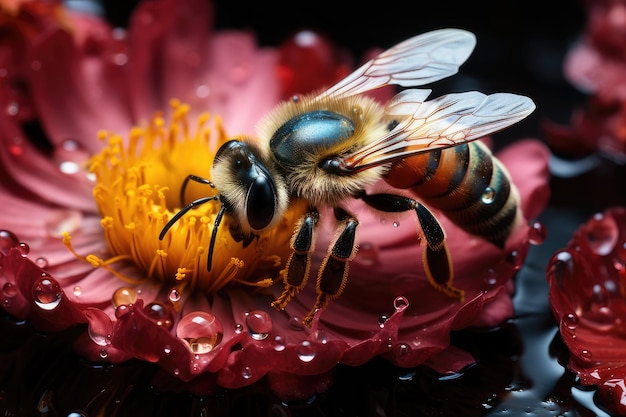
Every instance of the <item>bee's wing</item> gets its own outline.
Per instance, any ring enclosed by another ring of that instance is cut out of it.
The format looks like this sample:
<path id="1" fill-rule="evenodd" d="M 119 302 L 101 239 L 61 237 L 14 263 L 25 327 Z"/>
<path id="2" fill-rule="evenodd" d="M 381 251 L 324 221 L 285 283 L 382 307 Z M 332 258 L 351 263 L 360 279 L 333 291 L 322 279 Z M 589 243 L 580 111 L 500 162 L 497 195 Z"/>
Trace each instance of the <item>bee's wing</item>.
<path id="1" fill-rule="evenodd" d="M 419 86 L 439 80 L 457 73 L 459 67 L 470 55 L 476 43 L 476 38 L 472 33 L 458 29 L 442 29 L 421 34 L 400 43 L 369 61 L 345 78 L 321 94 L 316 98 L 323 99 L 333 96 L 351 96 L 388 85 L 397 85 L 405 87 Z"/>
<path id="2" fill-rule="evenodd" d="M 342 168 L 348 171 L 358 171 L 438 148 L 451 147 L 477 139 L 505 128 L 525 118 L 535 109 L 535 105 L 528 97 L 507 93 L 497 93 L 488 95 L 478 92 L 468 92 L 445 95 L 430 101 L 421 102 L 424 93 L 419 90 L 405 90 L 394 97 L 387 106 L 387 113 L 399 119 L 400 123 L 386 135 L 366 146 L 342 158 Z"/>

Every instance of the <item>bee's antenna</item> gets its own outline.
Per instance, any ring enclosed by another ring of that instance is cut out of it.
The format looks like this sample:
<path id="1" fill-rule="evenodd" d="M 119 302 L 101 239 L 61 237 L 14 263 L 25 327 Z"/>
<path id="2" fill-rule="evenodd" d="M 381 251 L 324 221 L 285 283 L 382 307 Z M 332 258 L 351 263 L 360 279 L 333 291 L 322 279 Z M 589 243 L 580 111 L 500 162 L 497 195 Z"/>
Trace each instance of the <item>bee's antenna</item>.
<path id="1" fill-rule="evenodd" d="M 162 240 L 169 229 L 185 214 L 190 210 L 195 207 L 203 204 L 210 201 L 219 200 L 219 195 L 215 196 L 205 197 L 195 200 L 183 208 L 165 225 L 161 231 L 159 236 L 159 240 Z M 222 211 L 220 209 L 220 214 Z"/>
<path id="2" fill-rule="evenodd" d="M 225 206 L 226 205 L 222 204 L 217 214 L 215 219 L 211 237 L 207 260 L 207 271 L 211 272 L 212 265 L 212 261 L 217 233 L 218 228 L 221 223 L 225 210 Z"/>

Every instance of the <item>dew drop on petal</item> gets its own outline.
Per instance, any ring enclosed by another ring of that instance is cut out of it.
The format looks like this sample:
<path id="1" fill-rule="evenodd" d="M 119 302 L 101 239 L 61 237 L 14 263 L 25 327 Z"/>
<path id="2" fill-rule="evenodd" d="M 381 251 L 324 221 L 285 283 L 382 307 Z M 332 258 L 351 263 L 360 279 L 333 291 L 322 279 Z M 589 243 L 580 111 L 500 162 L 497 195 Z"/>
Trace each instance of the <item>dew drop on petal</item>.
<path id="1" fill-rule="evenodd" d="M 234 326 L 234 330 L 236 334 L 240 334 L 244 331 L 244 327 L 243 324 L 239 323 L 236 323 Z"/>
<path id="2" fill-rule="evenodd" d="M 78 286 L 76 286 L 73 288 L 73 292 L 74 296 L 79 297 L 82 293 L 82 287 Z"/>
<path id="3" fill-rule="evenodd" d="M 195 93 L 197 97 L 203 99 L 209 97 L 209 96 L 211 92 L 210 88 L 206 85 L 200 85 L 196 87 Z"/>
<path id="4" fill-rule="evenodd" d="M 538 245 L 542 244 L 545 240 L 547 236 L 547 230 L 545 226 L 540 222 L 535 222 L 531 224 L 528 233 L 528 238 L 530 243 L 534 245 Z"/>
<path id="5" fill-rule="evenodd" d="M 108 356 L 108 352 L 104 349 L 103 349 L 100 351 L 100 355 L 99 355 L 101 359 L 106 359 Z"/>
<path id="6" fill-rule="evenodd" d="M 16 102 L 13 102 L 9 103 L 6 109 L 6 113 L 10 116 L 14 116 L 18 114 L 19 110 L 19 106 Z"/>
<path id="7" fill-rule="evenodd" d="M 398 228 L 400 226 L 400 222 L 398 221 L 393 221 L 392 225 L 393 225 L 394 228 Z"/>
<path id="8" fill-rule="evenodd" d="M 549 271 L 554 277 L 557 283 L 562 289 L 566 289 L 566 285 L 574 276 L 575 269 L 574 260 L 571 253 L 565 249 L 554 254 L 550 262 Z"/>
<path id="9" fill-rule="evenodd" d="M 598 255 L 603 256 L 608 255 L 614 249 L 619 237 L 619 231 L 615 219 L 611 216 L 606 216 L 602 213 L 598 213 L 591 218 L 586 224 L 587 234 L 587 241 L 591 250 Z"/>
<path id="10" fill-rule="evenodd" d="M 165 345 L 163 349 L 163 352 L 166 354 L 170 354 L 171 352 L 171 346 L 169 345 Z"/>
<path id="11" fill-rule="evenodd" d="M 57 281 L 46 273 L 42 273 L 42 276 L 34 283 L 32 293 L 36 305 L 43 310 L 53 310 L 60 304 L 63 293 L 60 286 Z"/>
<path id="12" fill-rule="evenodd" d="M 24 242 L 19 242 L 16 247 L 20 253 L 23 257 L 27 257 L 30 251 L 30 248 L 28 244 Z"/>
<path id="13" fill-rule="evenodd" d="M 174 303 L 178 302 L 181 299 L 181 295 L 178 289 L 176 288 L 172 288 L 170 291 L 168 296 L 170 301 Z"/>
<path id="14" fill-rule="evenodd" d="M 481 199 L 482 202 L 487 205 L 491 204 L 495 201 L 496 193 L 494 189 L 490 187 L 486 187 L 482 194 Z"/>
<path id="15" fill-rule="evenodd" d="M 246 314 L 245 320 L 248 331 L 251 338 L 255 340 L 263 340 L 267 338 L 269 334 L 272 330 L 273 324 L 272 320 L 269 314 L 262 310 L 254 310 Z"/>
<path id="16" fill-rule="evenodd" d="M 385 323 L 389 318 L 389 316 L 385 314 L 381 314 L 378 318 L 378 325 L 382 328 L 384 327 Z"/>
<path id="17" fill-rule="evenodd" d="M 586 349 L 583 349 L 580 353 L 580 358 L 586 361 L 590 361 L 592 357 L 592 352 Z"/>
<path id="18" fill-rule="evenodd" d="M 325 330 L 321 329 L 317 329 L 315 333 L 315 337 L 316 341 L 322 344 L 327 344 L 330 339 L 328 334 Z"/>
<path id="19" fill-rule="evenodd" d="M 286 342 L 284 337 L 279 335 L 276 335 L 274 339 L 272 345 L 275 351 L 280 352 L 285 350 L 286 346 Z"/>
<path id="20" fill-rule="evenodd" d="M 16 286 L 12 283 L 10 282 L 6 282 L 3 286 L 2 290 L 4 295 L 8 298 L 12 298 L 16 296 L 18 291 L 17 290 Z"/>
<path id="21" fill-rule="evenodd" d="M 302 331 L 306 328 L 305 327 L 303 323 L 301 318 L 297 316 L 291 316 L 288 323 L 290 328 L 293 330 Z"/>
<path id="22" fill-rule="evenodd" d="M 409 304 L 408 300 L 403 296 L 398 296 L 394 301 L 394 307 L 397 312 L 399 312 L 404 311 L 407 307 L 408 309 Z"/>
<path id="23" fill-rule="evenodd" d="M 0 230 L 0 252 L 5 254 L 8 253 L 8 250 L 16 246 L 20 242 L 16 235 L 11 232 L 7 230 Z"/>
<path id="24" fill-rule="evenodd" d="M 136 303 L 137 297 L 137 292 L 133 288 L 125 287 L 120 287 L 113 293 L 112 298 L 112 305 L 116 308 L 122 305 L 127 305 Z"/>
<path id="25" fill-rule="evenodd" d="M 492 268 L 489 268 L 484 274 L 484 279 L 486 283 L 490 286 L 496 285 L 497 281 L 497 275 L 496 271 Z"/>
<path id="26" fill-rule="evenodd" d="M 121 305 L 115 309 L 115 315 L 118 320 L 121 319 L 126 316 L 131 312 L 131 307 L 130 309 L 128 305 Z"/>
<path id="27" fill-rule="evenodd" d="M 579 316 L 574 313 L 569 313 L 565 315 L 564 315 L 562 319 L 563 324 L 568 328 L 571 330 L 573 330 L 578 326 L 579 322 Z"/>
<path id="28" fill-rule="evenodd" d="M 150 318 L 158 325 L 163 327 L 169 330 L 173 327 L 174 318 L 171 309 L 167 306 L 159 302 L 153 302 L 145 306 L 144 309 L 145 314 Z"/>
<path id="29" fill-rule="evenodd" d="M 188 314 L 183 317 L 178 324 L 176 330 L 177 337 L 187 342 L 188 346 L 193 353 L 201 354 L 210 352 L 221 342 L 223 335 L 223 326 L 216 317 L 209 313 L 200 311 L 196 311 Z"/>
<path id="30" fill-rule="evenodd" d="M 36 265 L 41 268 L 47 268 L 48 264 L 48 260 L 44 257 L 37 257 L 35 261 Z"/>
<path id="31" fill-rule="evenodd" d="M 106 346 L 111 344 L 111 337 L 113 330 L 113 325 L 111 320 L 107 314 L 103 311 L 95 308 L 90 308 L 85 311 L 85 315 L 88 320 L 88 335 L 93 342 L 99 346 Z"/>
<path id="32" fill-rule="evenodd" d="M 316 350 L 314 345 L 308 340 L 303 340 L 300 344 L 297 349 L 297 355 L 300 360 L 307 363 L 312 361 L 316 355 Z"/>
<path id="33" fill-rule="evenodd" d="M 242 377 L 245 379 L 250 379 L 253 375 L 252 369 L 250 367 L 246 366 L 242 368 Z"/>

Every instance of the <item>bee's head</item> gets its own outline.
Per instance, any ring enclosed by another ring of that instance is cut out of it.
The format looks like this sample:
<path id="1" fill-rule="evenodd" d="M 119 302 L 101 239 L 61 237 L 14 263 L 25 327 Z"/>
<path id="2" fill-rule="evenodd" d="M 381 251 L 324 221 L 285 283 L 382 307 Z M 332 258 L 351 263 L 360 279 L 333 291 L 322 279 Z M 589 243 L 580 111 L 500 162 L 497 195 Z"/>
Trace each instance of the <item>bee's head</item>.
<path id="1" fill-rule="evenodd" d="M 288 194 L 286 185 L 281 175 L 277 173 L 272 163 L 267 161 L 255 147 L 247 142 L 236 140 L 232 140 L 222 145 L 216 154 L 210 176 L 220 191 L 219 198 L 230 220 L 236 222 L 241 232 L 245 234 L 262 232 L 272 226 L 283 217 L 288 205 Z"/>

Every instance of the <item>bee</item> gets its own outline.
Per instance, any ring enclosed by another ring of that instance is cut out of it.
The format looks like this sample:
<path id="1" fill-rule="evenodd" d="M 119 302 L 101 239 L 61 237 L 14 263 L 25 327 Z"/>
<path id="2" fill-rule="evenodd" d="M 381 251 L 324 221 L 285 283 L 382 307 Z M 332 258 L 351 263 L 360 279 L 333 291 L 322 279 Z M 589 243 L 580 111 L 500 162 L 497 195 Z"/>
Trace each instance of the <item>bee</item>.
<path id="1" fill-rule="evenodd" d="M 190 180 L 205 184 L 220 192 L 196 200 L 181 209 L 162 229 L 160 239 L 183 214 L 197 206 L 213 200 L 221 205 L 215 220 L 208 256 L 208 266 L 210 270 L 217 232 L 223 217 L 227 217 L 231 234 L 251 238 L 276 225 L 293 201 L 304 201 L 308 208 L 298 221 L 290 243 L 291 253 L 281 274 L 285 289 L 271 305 L 280 311 L 306 285 L 310 272 L 321 208 L 330 208 L 334 214 L 337 231 L 317 272 L 316 301 L 303 322 L 309 326 L 316 312 L 341 295 L 347 283 L 349 264 L 359 249 L 356 237 L 359 221 L 346 207 L 346 202 L 357 199 L 378 211 L 390 213 L 414 212 L 417 218 L 419 238 L 423 244 L 423 266 L 431 285 L 454 299 L 463 300 L 464 292 L 453 286 L 453 268 L 444 230 L 429 207 L 439 210 L 461 228 L 501 246 L 519 219 L 519 196 L 505 168 L 478 139 L 507 127 L 527 117 L 536 107 L 529 97 L 508 93 L 483 94 L 475 91 L 449 94 L 427 101 L 431 90 L 410 88 L 430 83 L 455 74 L 472 52 L 477 40 L 472 33 L 458 29 L 442 29 L 415 36 L 383 52 L 325 91 L 291 99 L 278 105 L 260 124 L 258 141 L 248 138 L 227 141 L 216 153 L 211 171 L 211 180 L 190 174 L 183 183 L 182 193 Z M 384 106 L 362 94 L 390 84 L 404 88 Z M 399 192 L 371 193 L 365 190 L 382 179 Z M 403 193 L 398 189 L 409 189 L 412 193 Z"/>

